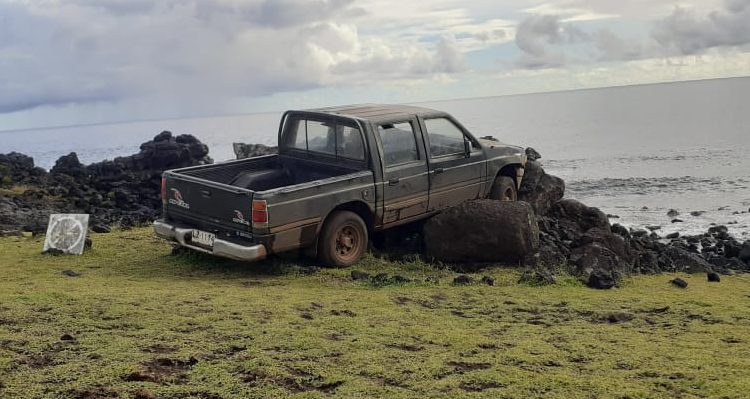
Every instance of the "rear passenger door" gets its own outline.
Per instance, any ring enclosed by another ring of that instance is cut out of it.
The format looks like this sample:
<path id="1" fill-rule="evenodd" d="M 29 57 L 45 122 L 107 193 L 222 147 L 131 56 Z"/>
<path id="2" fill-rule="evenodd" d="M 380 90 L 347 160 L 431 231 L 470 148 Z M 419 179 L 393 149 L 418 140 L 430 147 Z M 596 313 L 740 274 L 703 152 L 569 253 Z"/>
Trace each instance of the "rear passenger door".
<path id="1" fill-rule="evenodd" d="M 419 133 L 418 122 L 415 118 L 397 122 L 377 124 L 373 126 L 381 145 L 384 170 L 383 209 L 384 209 L 383 224 L 388 224 L 408 219 L 427 212 L 429 183 L 428 168 L 421 135 Z"/>
<path id="2" fill-rule="evenodd" d="M 421 120 L 427 141 L 427 151 L 429 155 L 429 181 L 430 185 L 428 211 L 436 211 L 457 205 L 467 200 L 479 198 L 480 189 L 484 181 L 485 167 L 485 157 L 477 144 L 455 123 L 448 117 L 432 117 Z"/>

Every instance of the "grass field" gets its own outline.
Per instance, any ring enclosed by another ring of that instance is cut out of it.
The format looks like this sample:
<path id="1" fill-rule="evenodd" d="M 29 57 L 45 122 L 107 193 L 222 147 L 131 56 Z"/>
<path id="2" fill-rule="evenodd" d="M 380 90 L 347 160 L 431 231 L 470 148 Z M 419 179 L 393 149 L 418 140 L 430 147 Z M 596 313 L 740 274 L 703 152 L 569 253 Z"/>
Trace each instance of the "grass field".
<path id="1" fill-rule="evenodd" d="M 589 290 L 569 277 L 553 287 L 535 287 L 517 284 L 520 270 L 494 269 L 484 272 L 495 278 L 495 285 L 452 286 L 453 271 L 420 262 L 392 263 L 371 256 L 353 269 L 408 276 L 418 282 L 378 285 L 350 280 L 351 269 L 333 270 L 295 266 L 293 259 L 244 264 L 193 254 L 170 257 L 170 246 L 152 237 L 148 228 L 93 236 L 93 249 L 82 256 L 42 256 L 40 238 L 1 238 L 0 247 L 0 398 L 235 398 L 320 397 L 447 398 L 468 397 L 511 398 L 748 398 L 750 389 L 750 275 L 726 277 L 718 284 L 706 282 L 705 275 L 681 276 L 691 284 L 684 290 L 669 285 L 670 275 L 636 277 L 626 280 L 622 287 L 608 291 Z M 64 276 L 65 269 L 79 272 L 80 276 Z"/>

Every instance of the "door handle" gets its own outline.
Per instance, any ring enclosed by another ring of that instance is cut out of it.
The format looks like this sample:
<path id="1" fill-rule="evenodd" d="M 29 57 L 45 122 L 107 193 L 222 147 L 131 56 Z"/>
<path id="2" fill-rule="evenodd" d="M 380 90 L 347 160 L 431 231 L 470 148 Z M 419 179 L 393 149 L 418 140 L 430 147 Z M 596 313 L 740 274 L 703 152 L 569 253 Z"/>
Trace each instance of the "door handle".
<path id="1" fill-rule="evenodd" d="M 442 168 L 435 168 L 434 170 L 433 168 L 433 173 L 436 174 L 440 174 L 444 172 L 444 169 Z"/>
<path id="2" fill-rule="evenodd" d="M 207 190 L 206 191 L 205 189 L 200 191 L 202 195 L 202 196 L 207 197 L 211 197 L 211 191 Z"/>
<path id="3" fill-rule="evenodd" d="M 400 179 L 398 178 L 393 178 L 388 181 L 389 186 L 393 186 L 398 184 L 400 181 Z"/>

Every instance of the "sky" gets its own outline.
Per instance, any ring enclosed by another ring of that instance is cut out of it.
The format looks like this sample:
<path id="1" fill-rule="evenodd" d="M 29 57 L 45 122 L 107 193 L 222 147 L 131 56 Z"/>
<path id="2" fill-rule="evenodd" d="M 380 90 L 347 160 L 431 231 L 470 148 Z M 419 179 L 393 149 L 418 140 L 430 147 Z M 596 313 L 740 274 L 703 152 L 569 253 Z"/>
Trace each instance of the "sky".
<path id="1" fill-rule="evenodd" d="M 381 102 L 400 103 L 750 75 L 750 0 L 426 0 L 0 0 L 0 130 L 124 121 L 251 113 L 352 103 Z"/>

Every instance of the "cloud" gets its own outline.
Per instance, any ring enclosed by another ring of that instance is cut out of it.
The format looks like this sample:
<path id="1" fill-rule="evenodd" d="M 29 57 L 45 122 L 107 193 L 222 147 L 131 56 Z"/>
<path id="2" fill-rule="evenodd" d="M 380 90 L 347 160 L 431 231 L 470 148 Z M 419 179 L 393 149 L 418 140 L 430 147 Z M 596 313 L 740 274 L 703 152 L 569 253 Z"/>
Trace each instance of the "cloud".
<path id="1" fill-rule="evenodd" d="M 73 0 L 62 2 L 13 2 L 0 1 L 0 114 L 38 107 L 157 98 L 192 110 L 206 106 L 202 113 L 220 112 L 228 101 L 337 85 L 359 84 L 359 79 L 421 79 L 437 74 L 459 73 L 468 69 L 463 56 L 466 44 L 449 30 L 436 36 L 445 20 L 433 19 L 435 24 L 422 24 L 424 30 L 390 31 L 375 24 L 378 19 L 354 0 L 262 0 L 248 1 L 226 0 Z M 418 15 L 453 15 L 450 27 L 470 26 L 472 20 L 459 11 L 425 10 Z M 491 30 L 485 45 L 497 40 L 497 24 L 482 26 Z M 401 25 L 410 18 L 394 19 Z"/>
<path id="2" fill-rule="evenodd" d="M 646 54 L 644 47 L 638 40 L 627 40 L 614 33 L 609 29 L 605 28 L 597 31 L 593 38 L 599 54 L 596 56 L 596 60 L 605 62 L 614 61 L 628 61 L 642 59 Z"/>
<path id="3" fill-rule="evenodd" d="M 559 46 L 580 42 L 588 39 L 588 35 L 570 24 L 561 24 L 561 17 L 557 15 L 533 15 L 523 20 L 518 26 L 515 38 L 515 43 L 522 52 L 517 64 L 524 68 L 534 69 L 558 67 L 564 65 L 566 58 L 564 51 Z"/>
<path id="4" fill-rule="evenodd" d="M 704 17 L 700 17 L 691 10 L 679 7 L 675 8 L 671 15 L 657 23 L 652 33 L 653 38 L 665 49 L 685 55 L 699 54 L 711 48 L 746 46 L 750 44 L 750 0 L 726 0 L 722 10 L 712 12 Z"/>

